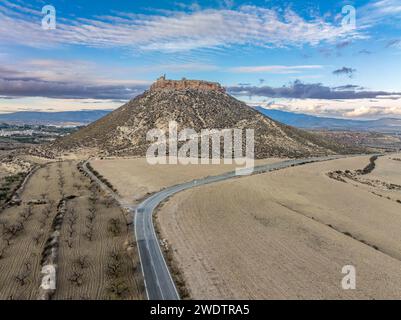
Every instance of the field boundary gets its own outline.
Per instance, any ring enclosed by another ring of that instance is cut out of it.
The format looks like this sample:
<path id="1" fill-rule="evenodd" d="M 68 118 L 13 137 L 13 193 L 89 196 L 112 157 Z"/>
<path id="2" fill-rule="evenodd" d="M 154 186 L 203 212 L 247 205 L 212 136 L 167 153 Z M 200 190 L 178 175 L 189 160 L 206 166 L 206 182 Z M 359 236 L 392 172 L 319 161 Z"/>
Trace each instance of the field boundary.
<path id="1" fill-rule="evenodd" d="M 21 182 L 15 187 L 11 194 L 5 202 L 1 205 L 0 209 L 0 213 L 5 209 L 14 203 L 18 205 L 20 200 L 20 197 L 24 190 L 26 185 L 35 172 L 43 166 L 35 164 L 32 168 L 25 176 Z"/>

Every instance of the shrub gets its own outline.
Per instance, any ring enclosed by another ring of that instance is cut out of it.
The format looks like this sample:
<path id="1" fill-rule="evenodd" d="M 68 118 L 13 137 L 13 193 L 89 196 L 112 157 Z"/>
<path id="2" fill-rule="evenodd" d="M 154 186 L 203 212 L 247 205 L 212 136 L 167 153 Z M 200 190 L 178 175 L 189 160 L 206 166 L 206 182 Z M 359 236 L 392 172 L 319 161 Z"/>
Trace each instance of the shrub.
<path id="1" fill-rule="evenodd" d="M 112 236 L 117 236 L 121 234 L 121 221 L 117 218 L 113 218 L 109 220 L 108 231 L 114 235 Z"/>

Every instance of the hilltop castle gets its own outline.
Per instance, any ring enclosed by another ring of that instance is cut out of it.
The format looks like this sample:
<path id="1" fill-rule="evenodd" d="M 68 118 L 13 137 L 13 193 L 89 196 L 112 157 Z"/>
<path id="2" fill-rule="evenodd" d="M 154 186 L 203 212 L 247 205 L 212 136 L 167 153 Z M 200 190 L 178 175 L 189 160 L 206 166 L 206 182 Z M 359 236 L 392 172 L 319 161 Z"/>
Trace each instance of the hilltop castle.
<path id="1" fill-rule="evenodd" d="M 165 74 L 159 78 L 151 85 L 150 90 L 153 91 L 167 89 L 177 90 L 190 89 L 225 92 L 225 90 L 219 83 L 215 82 L 211 82 L 199 80 L 187 80 L 186 78 L 182 78 L 182 80 L 166 80 Z"/>

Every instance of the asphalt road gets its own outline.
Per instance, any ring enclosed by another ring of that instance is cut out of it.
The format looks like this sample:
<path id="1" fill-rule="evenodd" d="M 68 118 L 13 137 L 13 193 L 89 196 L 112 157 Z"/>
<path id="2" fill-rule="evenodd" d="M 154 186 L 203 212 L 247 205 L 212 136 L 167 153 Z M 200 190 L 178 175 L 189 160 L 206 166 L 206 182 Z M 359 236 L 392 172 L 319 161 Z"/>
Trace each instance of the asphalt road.
<path id="1" fill-rule="evenodd" d="M 83 167 L 90 177 L 100 185 L 103 189 L 107 191 L 125 208 L 129 209 L 134 215 L 135 234 L 145 283 L 146 293 L 149 300 L 179 300 L 180 297 L 169 270 L 160 247 L 159 241 L 153 225 L 153 212 L 160 203 L 176 193 L 192 188 L 221 181 L 243 177 L 238 175 L 234 171 L 215 176 L 206 177 L 166 188 L 152 195 L 135 207 L 131 204 L 122 202 L 119 196 L 116 194 L 92 173 L 87 167 L 87 162 L 84 163 Z M 255 166 L 254 170 L 252 174 L 258 174 L 314 162 L 319 162 L 343 158 L 348 156 L 327 156 L 301 159 L 292 159 L 270 164 Z"/>
<path id="2" fill-rule="evenodd" d="M 163 201 L 169 197 L 181 191 L 200 186 L 212 183 L 240 177 L 234 171 L 215 176 L 202 178 L 166 188 L 152 195 L 137 206 L 135 212 L 135 233 L 141 262 L 142 270 L 144 276 L 147 295 L 149 300 L 178 300 L 180 297 L 163 256 L 153 224 L 153 213 L 156 207 Z M 308 163 L 333 160 L 344 156 L 328 156 L 326 157 L 288 160 L 277 163 L 255 166 L 253 174 L 262 173 Z"/>

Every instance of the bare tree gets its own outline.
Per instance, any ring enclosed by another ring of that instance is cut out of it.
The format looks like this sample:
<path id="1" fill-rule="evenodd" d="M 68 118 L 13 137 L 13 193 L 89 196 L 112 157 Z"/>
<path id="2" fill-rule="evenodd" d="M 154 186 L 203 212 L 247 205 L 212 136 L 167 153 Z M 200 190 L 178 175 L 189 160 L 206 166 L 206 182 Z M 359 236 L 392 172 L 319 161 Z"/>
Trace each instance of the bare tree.
<path id="1" fill-rule="evenodd" d="M 39 244 L 41 239 L 42 239 L 43 234 L 41 233 L 39 233 L 33 237 L 33 240 L 37 246 Z"/>
<path id="2" fill-rule="evenodd" d="M 67 220 L 70 226 L 74 226 L 75 225 L 78 218 L 78 217 L 74 208 L 71 208 L 68 215 Z"/>
<path id="3" fill-rule="evenodd" d="M 70 208 L 68 212 L 67 220 L 67 224 L 68 230 L 67 228 L 69 239 L 67 240 L 66 241 L 69 248 L 72 248 L 73 241 L 72 239 L 74 235 L 75 231 L 75 226 L 78 219 L 78 217 L 74 208 Z"/>
<path id="4" fill-rule="evenodd" d="M 129 289 L 127 285 L 124 281 L 112 281 L 114 282 L 110 283 L 107 289 L 111 294 L 118 298 L 124 297 L 129 291 Z"/>
<path id="5" fill-rule="evenodd" d="M 93 207 L 89 209 L 89 213 L 86 217 L 88 221 L 88 222 L 92 224 L 95 218 L 96 211 L 97 210 Z"/>
<path id="6" fill-rule="evenodd" d="M 44 229 L 44 228 L 46 225 L 47 219 L 44 217 L 43 217 L 39 219 L 39 227 L 40 229 Z"/>
<path id="7" fill-rule="evenodd" d="M 114 199 L 112 197 L 108 196 L 103 200 L 103 204 L 108 208 L 109 208 L 113 205 L 114 201 Z"/>
<path id="8" fill-rule="evenodd" d="M 70 250 L 73 246 L 73 240 L 70 238 L 64 241 L 67 243 L 68 248 L 70 248 Z"/>
<path id="9" fill-rule="evenodd" d="M 0 260 L 3 259 L 6 251 L 7 246 L 4 246 L 0 248 Z"/>
<path id="10" fill-rule="evenodd" d="M 91 208 L 89 208 L 89 213 L 86 217 L 87 220 L 86 225 L 86 229 L 87 229 L 84 235 L 90 241 L 92 241 L 93 238 L 94 222 L 96 215 L 96 209 L 93 204 Z"/>
<path id="11" fill-rule="evenodd" d="M 75 183 L 74 182 L 73 187 L 79 191 L 81 190 L 82 187 L 83 186 L 77 183 Z"/>
<path id="12" fill-rule="evenodd" d="M 72 238 L 74 235 L 75 231 L 74 226 L 70 224 L 69 226 L 68 224 L 68 234 L 69 238 Z"/>
<path id="13" fill-rule="evenodd" d="M 37 246 L 39 244 L 41 239 L 43 235 L 44 234 L 40 233 L 36 235 L 33 237 L 33 239 L 34 241 Z"/>
<path id="14" fill-rule="evenodd" d="M 82 270 L 88 268 L 89 266 L 88 256 L 79 256 L 74 262 L 74 264 L 80 268 Z"/>
<path id="15" fill-rule="evenodd" d="M 108 231 L 114 235 L 115 236 L 117 236 L 121 234 L 121 221 L 117 218 L 113 218 L 109 220 Z"/>
<path id="16" fill-rule="evenodd" d="M 11 246 L 10 245 L 10 243 L 11 239 L 9 235 L 3 234 L 2 237 L 3 242 L 5 243 L 5 247 Z"/>
<path id="17" fill-rule="evenodd" d="M 65 180 L 61 170 L 61 165 L 60 165 L 57 171 L 58 173 L 58 181 L 59 191 L 62 196 L 63 198 L 64 196 L 64 192 Z"/>
<path id="18" fill-rule="evenodd" d="M 3 221 L 0 222 L 2 236 L 3 234 L 4 236 L 5 232 L 7 226 L 7 222 Z"/>
<path id="19" fill-rule="evenodd" d="M 55 200 L 51 199 L 52 200 L 49 200 L 48 204 L 49 202 L 49 207 L 51 211 L 55 206 Z"/>
<path id="20" fill-rule="evenodd" d="M 91 205 L 94 206 L 95 204 L 98 200 L 98 194 L 97 185 L 93 183 L 92 183 L 89 188 L 90 188 L 90 193 L 89 200 Z"/>
<path id="21" fill-rule="evenodd" d="M 73 272 L 68 279 L 71 283 L 77 286 L 81 286 L 83 283 L 83 274 L 82 272 L 74 271 Z"/>
<path id="22" fill-rule="evenodd" d="M 32 206 L 29 206 L 23 210 L 20 214 L 21 219 L 24 221 L 30 220 L 28 219 L 33 215 L 33 211 Z"/>
<path id="23" fill-rule="evenodd" d="M 116 250 L 113 250 L 109 255 L 109 260 L 110 260 L 107 265 L 107 274 L 113 278 L 118 278 L 120 275 L 122 271 L 122 257 L 120 253 Z"/>
<path id="24" fill-rule="evenodd" d="M 46 219 L 50 217 L 52 209 L 51 210 L 51 206 L 49 206 L 45 207 L 42 211 L 42 214 Z"/>
<path id="25" fill-rule="evenodd" d="M 16 222 L 18 223 L 3 226 L 3 238 L 6 239 L 8 238 L 10 240 L 14 238 L 21 233 L 24 229 L 24 227 L 23 222 Z"/>
<path id="26" fill-rule="evenodd" d="M 118 261 L 121 260 L 121 256 L 120 252 L 116 249 L 113 249 L 110 253 L 110 255 L 109 253 L 111 259 L 114 260 Z"/>
<path id="27" fill-rule="evenodd" d="M 90 227 L 86 229 L 88 230 L 84 233 L 84 236 L 88 239 L 86 240 L 92 241 L 93 239 L 93 227 Z"/>
<path id="28" fill-rule="evenodd" d="M 24 286 L 28 281 L 28 279 L 31 273 L 31 265 L 28 261 L 27 263 L 24 263 L 23 269 L 21 273 L 15 277 L 16 281 L 18 282 L 20 286 Z"/>

